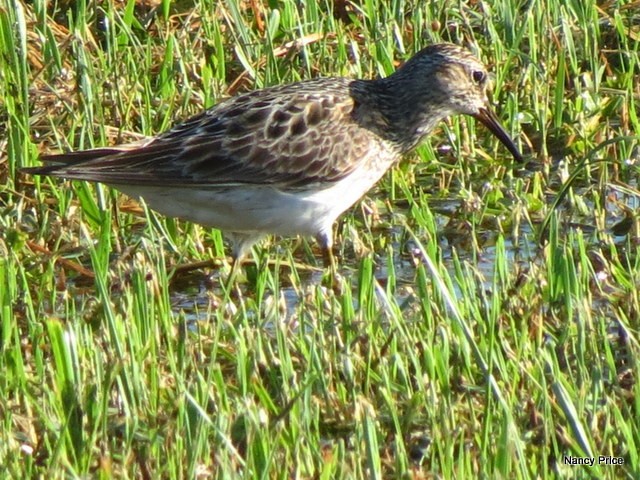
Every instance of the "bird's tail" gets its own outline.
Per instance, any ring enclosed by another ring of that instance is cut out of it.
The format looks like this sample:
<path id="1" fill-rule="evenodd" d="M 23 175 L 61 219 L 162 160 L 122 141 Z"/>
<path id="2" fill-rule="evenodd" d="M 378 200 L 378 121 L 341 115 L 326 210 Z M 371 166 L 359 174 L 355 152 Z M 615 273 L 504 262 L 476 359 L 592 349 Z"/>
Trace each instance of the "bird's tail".
<path id="1" fill-rule="evenodd" d="M 21 172 L 33 175 L 42 175 L 55 174 L 57 170 L 82 163 L 90 160 L 94 160 L 105 157 L 117 154 L 124 150 L 121 148 L 99 148 L 87 150 L 45 155 L 39 156 L 44 165 L 35 167 L 26 167 L 21 169 Z"/>

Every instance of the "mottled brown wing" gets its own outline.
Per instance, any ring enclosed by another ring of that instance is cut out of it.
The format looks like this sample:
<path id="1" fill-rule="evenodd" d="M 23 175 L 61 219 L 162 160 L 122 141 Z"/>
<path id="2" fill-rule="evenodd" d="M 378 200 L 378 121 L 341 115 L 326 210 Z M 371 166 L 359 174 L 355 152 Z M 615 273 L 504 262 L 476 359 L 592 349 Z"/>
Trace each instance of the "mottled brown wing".
<path id="1" fill-rule="evenodd" d="M 189 120 L 142 146 L 123 150 L 109 148 L 43 157 L 43 161 L 55 164 L 30 170 L 32 173 L 49 174 L 74 179 L 103 182 L 109 184 L 222 186 L 237 184 L 270 184 L 293 188 L 310 184 L 337 181 L 357 168 L 368 147 L 368 132 L 357 125 L 351 115 L 355 104 L 349 94 L 349 82 L 341 79 L 320 79 L 285 86 L 261 90 L 233 98 Z"/>

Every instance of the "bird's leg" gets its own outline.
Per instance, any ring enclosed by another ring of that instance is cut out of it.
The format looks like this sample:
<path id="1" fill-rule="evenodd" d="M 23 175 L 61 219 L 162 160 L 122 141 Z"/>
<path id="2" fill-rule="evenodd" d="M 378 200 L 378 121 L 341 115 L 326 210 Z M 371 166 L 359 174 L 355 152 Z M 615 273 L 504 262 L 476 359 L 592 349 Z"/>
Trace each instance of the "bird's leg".
<path id="1" fill-rule="evenodd" d="M 225 293 L 230 292 L 232 287 L 233 287 L 236 280 L 236 278 L 241 267 L 242 262 L 242 258 L 241 258 L 233 254 L 231 265 L 231 269 L 229 274 L 225 282 Z"/>
<path id="2" fill-rule="evenodd" d="M 337 270 L 337 266 L 334 254 L 332 249 L 333 245 L 332 234 L 332 229 L 319 232 L 316 237 L 321 249 L 323 256 L 323 261 L 325 270 L 328 270 L 328 279 L 335 293 L 342 293 L 342 286 L 340 277 Z"/>
<path id="3" fill-rule="evenodd" d="M 238 275 L 242 266 L 242 258 L 237 256 L 234 253 L 231 260 L 231 267 L 228 275 L 226 279 L 220 278 L 220 288 L 222 289 L 223 297 L 223 303 L 226 304 L 234 297 L 239 300 L 241 297 L 241 290 L 237 281 Z"/>
<path id="4" fill-rule="evenodd" d="M 332 236 L 331 232 L 322 231 L 316 235 L 316 239 L 321 249 L 323 257 L 323 264 L 326 269 L 331 269 L 331 271 L 335 271 L 335 259 L 332 250 Z"/>
<path id="5" fill-rule="evenodd" d="M 244 259 L 251 250 L 251 247 L 255 241 L 255 237 L 253 236 L 239 233 L 228 233 L 227 236 L 233 245 L 231 268 L 230 272 L 223 286 L 225 297 L 225 299 L 229 299 L 233 291 L 237 297 L 240 298 L 241 294 L 240 288 L 236 281 Z"/>

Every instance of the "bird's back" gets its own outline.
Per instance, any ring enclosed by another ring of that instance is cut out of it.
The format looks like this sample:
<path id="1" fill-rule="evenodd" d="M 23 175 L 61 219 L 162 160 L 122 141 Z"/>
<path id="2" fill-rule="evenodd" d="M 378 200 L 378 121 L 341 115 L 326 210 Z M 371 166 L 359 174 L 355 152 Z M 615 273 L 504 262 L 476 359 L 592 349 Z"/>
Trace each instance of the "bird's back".
<path id="1" fill-rule="evenodd" d="M 353 96 L 353 81 L 341 78 L 322 78 L 259 90 L 230 98 L 143 144 L 83 151 L 43 157 L 48 166 L 34 169 L 30 172 L 119 185 L 185 186 L 190 185 L 216 187 L 243 184 L 271 185 L 284 189 L 296 189 L 319 183 L 331 184 L 345 177 L 359 167 L 373 144 L 381 142 L 374 131 L 367 128 L 366 120 L 357 115 L 358 101 Z M 396 160 L 387 155 L 386 163 Z"/>

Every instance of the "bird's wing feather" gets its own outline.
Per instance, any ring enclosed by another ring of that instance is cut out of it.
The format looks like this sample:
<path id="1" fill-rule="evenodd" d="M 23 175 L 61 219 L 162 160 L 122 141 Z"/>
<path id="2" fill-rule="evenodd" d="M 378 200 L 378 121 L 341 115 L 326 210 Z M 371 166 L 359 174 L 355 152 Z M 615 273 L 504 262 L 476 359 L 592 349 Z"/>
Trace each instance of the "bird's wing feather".
<path id="1" fill-rule="evenodd" d="M 338 79 L 323 79 L 253 92 L 230 99 L 190 119 L 142 146 L 107 148 L 42 157 L 48 165 L 31 170 L 31 172 L 106 183 L 169 186 L 176 185 L 221 186 L 237 184 L 269 184 L 294 188 L 308 184 L 337 181 L 359 167 L 368 147 L 368 131 L 360 127 L 353 118 L 354 101 L 349 94 L 348 82 Z"/>

